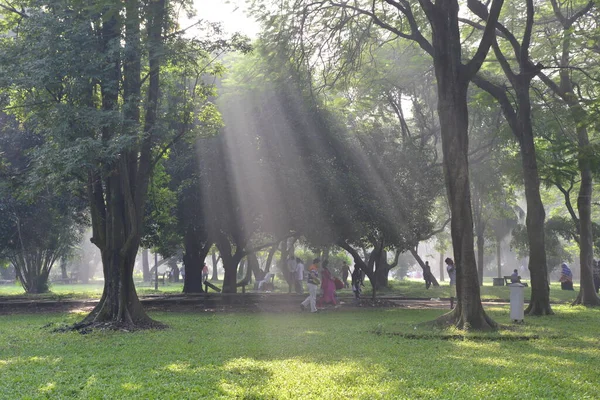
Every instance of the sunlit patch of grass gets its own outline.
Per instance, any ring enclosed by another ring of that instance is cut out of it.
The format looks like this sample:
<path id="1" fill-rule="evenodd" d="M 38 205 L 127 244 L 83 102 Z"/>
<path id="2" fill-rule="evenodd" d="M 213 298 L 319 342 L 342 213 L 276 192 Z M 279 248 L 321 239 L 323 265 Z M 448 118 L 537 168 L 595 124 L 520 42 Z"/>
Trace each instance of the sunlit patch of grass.
<path id="1" fill-rule="evenodd" d="M 39 388 L 39 391 L 44 393 L 51 392 L 55 389 L 56 385 L 56 383 L 54 382 L 49 382 Z"/>
<path id="2" fill-rule="evenodd" d="M 230 314 L 152 313 L 152 317 L 168 324 L 171 329 L 130 333 L 96 331 L 86 335 L 71 332 L 51 333 L 53 328 L 76 318 L 70 314 L 36 314 L 0 316 L 0 366 L 1 398 L 103 398 L 109 393 L 111 398 L 144 399 L 164 398 L 357 399 L 546 398 L 597 398 L 597 369 L 589 367 L 600 363 L 598 324 L 600 310 L 556 305 L 554 316 L 532 318 L 526 316 L 524 324 L 511 325 L 507 306 L 487 309 L 491 317 L 510 328 L 492 333 L 467 333 L 454 329 L 433 329 L 420 324 L 443 314 L 445 310 L 368 309 L 340 313 Z M 528 340 L 513 340 L 510 336 L 532 338 Z"/>

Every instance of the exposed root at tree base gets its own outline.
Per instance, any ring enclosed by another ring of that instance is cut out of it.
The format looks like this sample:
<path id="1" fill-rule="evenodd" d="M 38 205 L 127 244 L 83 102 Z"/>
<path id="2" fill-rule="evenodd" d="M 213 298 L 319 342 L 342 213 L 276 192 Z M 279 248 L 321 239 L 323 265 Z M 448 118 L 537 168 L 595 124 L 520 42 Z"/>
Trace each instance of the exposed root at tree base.
<path id="1" fill-rule="evenodd" d="M 554 315 L 554 313 L 549 303 L 547 305 L 543 305 L 539 303 L 530 303 L 528 307 L 525 309 L 524 314 L 528 316 L 541 316 Z"/>
<path id="2" fill-rule="evenodd" d="M 572 306 L 581 305 L 585 306 L 586 307 L 596 307 L 600 306 L 600 298 L 597 296 L 585 296 L 588 297 L 584 300 L 583 290 L 582 292 L 581 289 L 577 297 L 571 304 Z"/>
<path id="3" fill-rule="evenodd" d="M 54 329 L 53 332 L 70 332 L 75 331 L 81 334 L 86 334 L 95 331 L 109 331 L 132 332 L 144 330 L 158 330 L 167 329 L 168 325 L 149 319 L 148 321 L 129 323 L 114 321 L 101 321 L 85 322 L 85 321 L 71 325 Z"/>
<path id="4" fill-rule="evenodd" d="M 528 341 L 540 339 L 542 336 L 538 335 L 522 335 L 514 336 L 516 335 L 498 336 L 468 336 L 457 334 L 428 334 L 396 333 L 383 333 L 375 331 L 371 333 L 393 337 L 401 337 L 405 339 L 424 340 L 438 340 L 473 341 L 484 342 L 491 341 L 489 342 L 519 341 Z M 562 339 L 567 336 L 554 335 L 554 336 L 543 337 L 549 339 Z"/>
<path id="5" fill-rule="evenodd" d="M 425 323 L 430 326 L 443 329 L 446 329 L 450 327 L 454 327 L 461 330 L 468 331 L 481 331 L 486 332 L 498 330 L 498 324 L 495 322 L 485 314 L 481 315 L 475 324 L 467 322 L 463 315 L 455 307 L 455 309 L 437 318 L 436 320 Z"/>

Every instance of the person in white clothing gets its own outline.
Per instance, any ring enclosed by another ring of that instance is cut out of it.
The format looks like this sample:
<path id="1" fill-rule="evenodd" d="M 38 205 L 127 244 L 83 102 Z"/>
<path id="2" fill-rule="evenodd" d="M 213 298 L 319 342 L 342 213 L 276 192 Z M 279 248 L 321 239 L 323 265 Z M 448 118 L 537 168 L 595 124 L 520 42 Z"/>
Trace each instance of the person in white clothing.
<path id="1" fill-rule="evenodd" d="M 309 267 L 308 272 L 307 284 L 309 295 L 301 304 L 301 310 L 305 310 L 309 304 L 310 305 L 310 309 L 313 313 L 317 312 L 316 303 L 316 299 L 318 287 L 320 283 L 318 276 L 318 266 L 320 259 L 316 258 L 313 262 L 313 264 Z"/>

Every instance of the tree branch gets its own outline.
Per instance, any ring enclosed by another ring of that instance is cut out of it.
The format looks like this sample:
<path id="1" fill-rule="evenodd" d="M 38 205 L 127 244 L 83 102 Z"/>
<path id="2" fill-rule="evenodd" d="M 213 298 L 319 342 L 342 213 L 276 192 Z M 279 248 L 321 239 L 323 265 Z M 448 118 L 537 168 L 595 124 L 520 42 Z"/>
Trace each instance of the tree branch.
<path id="1" fill-rule="evenodd" d="M 472 59 L 466 64 L 467 76 L 469 80 L 478 72 L 488 53 L 490 47 L 495 40 L 495 34 L 496 26 L 504 0 L 493 0 L 487 20 L 483 35 L 476 52 Z M 471 7 L 475 8 L 484 5 L 477 0 L 468 0 L 468 5 L 471 10 Z"/>

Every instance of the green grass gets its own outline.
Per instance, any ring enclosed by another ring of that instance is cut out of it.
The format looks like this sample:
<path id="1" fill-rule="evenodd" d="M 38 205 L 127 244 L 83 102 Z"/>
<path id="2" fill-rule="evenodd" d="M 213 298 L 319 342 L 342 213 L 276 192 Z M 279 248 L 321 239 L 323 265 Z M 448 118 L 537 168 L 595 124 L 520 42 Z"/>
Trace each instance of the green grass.
<path id="1" fill-rule="evenodd" d="M 127 333 L 118 332 L 68 333 L 50 333 L 52 327 L 78 320 L 81 315 L 69 314 L 0 316 L 0 399 L 124 399 L 231 399 L 455 399 L 459 398 L 534 399 L 598 398 L 600 339 L 597 329 L 600 311 L 581 307 L 555 306 L 556 316 L 526 319 L 526 323 L 509 330 L 487 335 L 477 334 L 462 336 L 458 332 L 434 331 L 416 324 L 440 316 L 441 310 L 359 310 L 321 313 L 316 315 L 295 313 L 277 314 L 207 314 L 154 313 L 153 317 L 170 325 L 168 330 Z M 507 307 L 495 307 L 488 310 L 498 323 L 509 324 Z M 459 334 L 460 340 L 443 340 L 448 335 Z"/>
<path id="2" fill-rule="evenodd" d="M 449 287 L 447 282 L 442 282 L 440 287 L 426 290 L 422 280 L 415 280 L 407 279 L 402 281 L 390 280 L 390 289 L 378 291 L 378 295 L 386 295 L 401 296 L 409 298 L 449 298 Z M 50 293 L 38 295 L 28 295 L 32 298 L 46 299 L 55 298 L 59 299 L 68 298 L 78 299 L 83 298 L 101 298 L 103 286 L 101 282 L 86 284 L 52 284 Z M 183 283 L 172 283 L 160 284 L 158 291 L 154 291 L 154 286 L 143 282 L 136 282 L 137 293 L 141 295 L 168 293 L 167 294 L 182 293 Z M 559 283 L 551 283 L 550 300 L 556 303 L 571 303 L 577 296 L 579 289 L 578 284 L 574 285 L 575 291 L 561 291 Z M 481 290 L 481 297 L 485 300 L 505 300 L 509 298 L 509 287 L 495 287 L 489 282 L 485 282 Z M 13 285 L 0 285 L 0 296 L 19 296 L 24 295 L 24 291 L 19 284 Z M 276 281 L 276 292 L 287 293 L 288 288 L 286 283 L 282 281 Z M 362 297 L 368 297 L 371 293 L 371 285 L 366 281 Z M 342 289 L 337 294 L 352 296 L 352 289 Z M 528 286 L 525 290 L 525 299 L 528 300 L 532 289 Z M 217 280 L 216 285 L 221 286 L 222 282 Z"/>
<path id="3" fill-rule="evenodd" d="M 448 282 L 440 282 L 441 287 L 436 288 L 432 287 L 427 291 L 423 280 L 407 280 L 400 281 L 390 280 L 390 289 L 378 291 L 378 295 L 396 295 L 411 298 L 420 298 L 449 297 L 450 292 Z M 505 286 L 492 286 L 492 282 L 484 282 L 484 286 L 480 288 L 481 294 L 481 298 L 485 300 L 505 300 L 509 298 L 510 289 Z M 575 284 L 574 291 L 564 291 L 560 289 L 560 283 L 551 283 L 550 298 L 551 302 L 562 303 L 570 303 L 574 301 L 579 291 L 579 285 Z M 369 296 L 371 292 L 370 284 L 366 283 L 363 292 L 364 296 Z M 524 295 L 527 302 L 531 294 L 531 287 L 525 287 Z"/>

